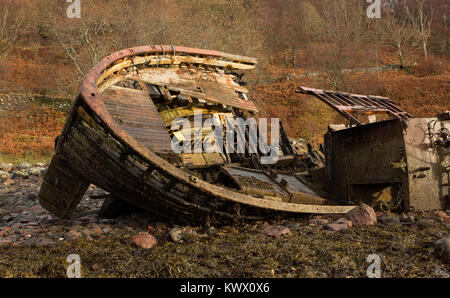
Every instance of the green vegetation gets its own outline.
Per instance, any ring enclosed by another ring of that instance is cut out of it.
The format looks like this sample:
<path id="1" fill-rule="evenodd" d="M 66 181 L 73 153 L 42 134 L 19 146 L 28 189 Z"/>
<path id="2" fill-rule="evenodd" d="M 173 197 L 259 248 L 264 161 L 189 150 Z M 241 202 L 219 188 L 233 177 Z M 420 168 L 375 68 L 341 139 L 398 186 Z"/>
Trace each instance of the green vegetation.
<path id="1" fill-rule="evenodd" d="M 20 155 L 14 154 L 0 153 L 0 163 L 11 163 L 14 165 L 18 165 L 23 162 L 27 162 L 32 164 L 39 163 L 49 164 L 50 161 L 53 155 L 54 154 L 47 153 L 43 153 L 35 151 L 25 151 L 24 153 Z"/>

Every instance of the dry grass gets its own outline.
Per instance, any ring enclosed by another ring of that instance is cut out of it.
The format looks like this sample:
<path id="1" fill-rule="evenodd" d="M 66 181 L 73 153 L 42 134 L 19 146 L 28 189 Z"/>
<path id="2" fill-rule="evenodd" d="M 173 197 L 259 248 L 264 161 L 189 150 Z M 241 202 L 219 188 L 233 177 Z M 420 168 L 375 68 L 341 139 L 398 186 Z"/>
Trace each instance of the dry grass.
<path id="1" fill-rule="evenodd" d="M 60 134 L 65 121 L 66 113 L 48 107 L 35 105 L 28 105 L 25 108 L 6 111 L 0 111 L 2 120 L 0 123 L 0 161 L 6 162 L 24 159 L 35 160 L 48 159 L 48 156 L 52 154 L 54 150 L 54 141 L 56 136 Z"/>
<path id="2" fill-rule="evenodd" d="M 345 74 L 344 79 L 348 89 L 342 91 L 364 94 L 387 96 L 403 109 L 417 117 L 432 117 L 439 113 L 450 109 L 450 102 L 448 98 L 450 91 L 450 73 L 440 64 L 440 74 L 435 74 L 436 66 L 418 66 L 413 70 L 392 71 L 376 73 L 365 73 Z M 262 117 L 277 117 L 282 120 L 288 135 L 295 137 L 302 137 L 309 141 L 319 138 L 325 133 L 329 124 L 336 123 L 345 123 L 345 120 L 330 108 L 314 97 L 295 93 L 295 89 L 300 85 L 323 89 L 331 90 L 332 88 L 326 75 L 312 78 L 303 78 L 292 81 L 285 81 L 278 83 L 257 85 L 252 89 L 251 97 L 257 104 L 260 109 Z M 424 68 L 433 70 L 426 70 L 433 74 L 423 76 Z M 419 68 L 422 74 L 416 76 L 414 72 L 419 72 Z"/>

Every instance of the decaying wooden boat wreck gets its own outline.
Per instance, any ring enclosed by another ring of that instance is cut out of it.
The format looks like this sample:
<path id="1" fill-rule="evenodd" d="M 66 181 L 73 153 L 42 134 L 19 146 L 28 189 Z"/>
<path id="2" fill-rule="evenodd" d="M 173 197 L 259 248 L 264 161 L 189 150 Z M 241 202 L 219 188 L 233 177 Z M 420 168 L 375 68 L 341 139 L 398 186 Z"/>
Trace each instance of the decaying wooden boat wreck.
<path id="1" fill-rule="evenodd" d="M 216 121 L 223 122 L 227 116 L 248 118 L 258 112 L 257 107 L 246 97 L 247 90 L 241 80 L 242 72 L 254 68 L 256 59 L 214 51 L 170 46 L 148 46 L 128 49 L 110 54 L 95 66 L 83 80 L 80 93 L 73 106 L 62 133 L 56 140 L 56 153 L 44 178 L 39 197 L 41 205 L 59 217 L 70 218 L 91 183 L 110 193 L 114 200 L 122 201 L 147 210 L 155 215 L 176 221 L 190 223 L 229 223 L 238 220 L 251 220 L 302 213 L 345 213 L 353 208 L 328 201 L 306 186 L 295 174 L 297 160 L 281 125 L 278 162 L 271 165 L 261 165 L 260 158 L 264 155 L 258 148 L 257 152 L 233 153 L 174 153 L 171 149 L 172 139 L 183 141 L 192 135 L 172 129 L 172 123 L 180 118 L 191 120 L 200 113 L 202 122 L 212 118 Z M 222 135 L 224 142 L 230 141 Z"/>
<path id="2" fill-rule="evenodd" d="M 250 138 L 250 127 L 228 126 L 228 119 L 252 119 L 259 111 L 248 98 L 245 84 L 242 80 L 243 71 L 254 69 L 257 59 L 214 51 L 170 46 L 148 46 L 123 50 L 109 55 L 96 65 L 85 78 L 61 135 L 57 138 L 55 155 L 44 178 L 39 197 L 41 205 L 59 217 L 70 218 L 91 183 L 110 193 L 104 204 L 105 209 L 123 202 L 146 210 L 156 215 L 176 222 L 224 224 L 244 220 L 256 220 L 307 213 L 324 214 L 345 214 L 360 203 L 377 204 L 389 208 L 443 209 L 449 196 L 450 149 L 449 115 L 445 113 L 435 118 L 414 118 L 396 106 L 388 98 L 334 92 L 302 87 L 297 91 L 315 96 L 342 114 L 350 122 L 345 127 L 331 127 L 325 137 L 325 149 L 316 151 L 309 147 L 306 152 L 300 150 L 288 140 L 280 121 L 275 124 L 279 137 L 274 146 L 277 158 L 273 163 L 261 162 L 273 153 L 258 146 L 255 151 Z M 227 144 L 225 151 L 195 151 L 200 142 L 200 148 L 205 144 Z M 184 144 L 186 140 L 192 150 L 174 151 L 174 145 Z M 264 143 L 267 136 L 258 125 L 256 134 Z M 182 120 L 194 125 L 181 129 L 177 123 Z M 219 126 L 226 127 L 219 134 L 210 132 Z M 368 125 L 361 122 L 361 115 L 369 119 Z M 226 150 L 241 146 L 246 150 Z M 385 118 L 374 119 L 383 113 Z"/>

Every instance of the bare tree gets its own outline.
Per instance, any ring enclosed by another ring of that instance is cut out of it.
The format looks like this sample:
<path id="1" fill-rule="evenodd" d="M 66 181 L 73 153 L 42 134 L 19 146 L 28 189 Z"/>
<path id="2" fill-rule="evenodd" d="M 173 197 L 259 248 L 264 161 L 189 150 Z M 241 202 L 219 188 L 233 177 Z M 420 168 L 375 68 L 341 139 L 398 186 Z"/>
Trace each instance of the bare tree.
<path id="1" fill-rule="evenodd" d="M 347 0 L 323 0 L 321 3 L 325 24 L 322 35 L 323 40 L 331 45 L 327 49 L 321 63 L 324 67 L 330 82 L 336 90 L 346 89 L 346 85 L 343 70 L 349 67 L 351 53 L 353 52 L 356 45 L 360 46 L 362 40 L 364 35 L 364 31 L 367 26 L 367 18 L 365 15 L 365 8 L 361 5 L 361 1 Z"/>
<path id="2" fill-rule="evenodd" d="M 426 0 L 414 0 L 414 9 L 411 8 L 410 1 L 402 0 L 403 5 L 408 18 L 421 41 L 424 57 L 426 60 L 428 57 L 428 41 L 431 36 L 431 27 L 433 15 L 433 9 L 430 1 L 428 1 L 429 5 L 426 8 Z"/>
<path id="3" fill-rule="evenodd" d="M 128 7 L 124 1 L 115 0 L 107 6 L 102 6 L 102 4 L 92 0 L 87 0 L 83 2 L 84 13 L 82 18 L 78 19 L 69 19 L 65 17 L 64 13 L 52 11 L 53 5 L 47 1 L 42 1 L 40 25 L 53 37 L 54 37 L 67 57 L 74 65 L 79 78 L 82 78 L 90 69 L 94 65 L 110 52 L 126 47 L 136 46 L 136 41 L 139 36 L 136 26 L 135 17 L 131 14 L 124 13 L 126 8 Z"/>
<path id="4" fill-rule="evenodd" d="M 6 57 L 11 51 L 14 47 L 20 36 L 24 34 L 29 28 L 29 24 L 25 24 L 24 20 L 23 11 L 19 11 L 16 15 L 12 16 L 10 14 L 7 7 L 4 7 L 0 12 L 0 58 Z"/>
<path id="5" fill-rule="evenodd" d="M 415 31 L 412 27 L 408 21 L 408 16 L 407 16 L 390 5 L 388 5 L 383 7 L 384 17 L 380 19 L 381 25 L 379 29 L 381 33 L 381 40 L 386 44 L 392 46 L 396 49 L 399 60 L 400 67 L 404 67 L 405 54 L 404 53 L 404 47 L 409 44 L 415 39 L 416 35 Z"/>

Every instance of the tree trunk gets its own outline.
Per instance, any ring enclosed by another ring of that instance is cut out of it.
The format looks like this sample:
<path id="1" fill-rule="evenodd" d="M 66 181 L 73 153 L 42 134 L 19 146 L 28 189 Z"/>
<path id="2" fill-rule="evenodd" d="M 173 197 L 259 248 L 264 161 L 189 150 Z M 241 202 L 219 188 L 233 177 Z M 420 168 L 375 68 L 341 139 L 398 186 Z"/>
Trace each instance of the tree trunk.
<path id="1" fill-rule="evenodd" d="M 425 60 L 427 60 L 428 56 L 427 47 L 427 42 L 425 38 L 422 38 L 422 43 L 424 55 Z"/>
<path id="2" fill-rule="evenodd" d="M 402 49 L 400 44 L 397 44 L 398 58 L 399 56 L 400 67 L 402 68 L 404 67 L 403 62 L 403 54 Z"/>
<path id="3" fill-rule="evenodd" d="M 288 60 L 287 55 L 287 49 L 285 49 L 284 54 L 284 62 L 286 66 L 288 65 L 288 61 L 286 60 Z"/>
<path id="4" fill-rule="evenodd" d="M 296 49 L 294 48 L 292 48 L 292 68 L 296 68 Z"/>

